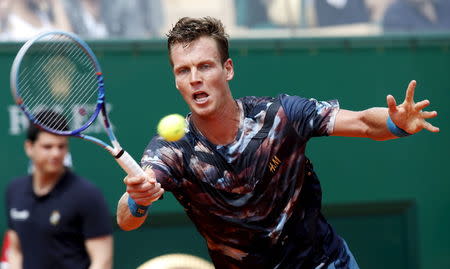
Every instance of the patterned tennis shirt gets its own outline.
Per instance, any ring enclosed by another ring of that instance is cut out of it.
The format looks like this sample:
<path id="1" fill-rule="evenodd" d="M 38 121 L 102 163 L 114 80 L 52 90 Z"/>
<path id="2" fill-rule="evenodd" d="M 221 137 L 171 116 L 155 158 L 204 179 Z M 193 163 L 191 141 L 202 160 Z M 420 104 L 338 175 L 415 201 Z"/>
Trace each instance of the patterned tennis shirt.
<path id="1" fill-rule="evenodd" d="M 327 136 L 333 131 L 335 117 L 340 105 L 336 101 L 320 102 L 314 99 L 308 99 L 295 96 L 281 95 L 275 98 L 269 97 L 246 97 L 236 100 L 241 112 L 239 129 L 234 141 L 227 145 L 215 145 L 210 142 L 197 130 L 188 117 L 188 131 L 183 139 L 175 142 L 167 142 L 157 135 L 152 139 L 145 151 L 141 163 L 144 168 L 152 167 L 158 180 L 164 189 L 173 193 L 206 241 L 211 258 L 216 268 L 314 268 L 320 264 L 331 262 L 336 256 L 342 242 L 321 214 L 322 193 L 319 181 L 310 162 L 305 155 L 306 142 L 313 136 Z"/>

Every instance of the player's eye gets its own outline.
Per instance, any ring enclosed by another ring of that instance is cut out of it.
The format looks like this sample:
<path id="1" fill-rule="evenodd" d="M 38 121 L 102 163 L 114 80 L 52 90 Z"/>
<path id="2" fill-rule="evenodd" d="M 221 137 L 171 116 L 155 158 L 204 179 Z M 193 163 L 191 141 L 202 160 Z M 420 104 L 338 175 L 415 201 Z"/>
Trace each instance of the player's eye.
<path id="1" fill-rule="evenodd" d="M 176 74 L 183 75 L 183 74 L 187 74 L 189 71 L 189 69 L 187 68 L 179 68 L 181 69 L 177 69 Z"/>
<path id="2" fill-rule="evenodd" d="M 67 145 L 65 144 L 60 144 L 62 145 L 58 145 L 58 148 L 61 150 L 65 150 L 67 147 Z"/>
<path id="3" fill-rule="evenodd" d="M 209 64 L 203 64 L 200 66 L 200 70 L 206 70 L 210 68 L 212 66 Z"/>

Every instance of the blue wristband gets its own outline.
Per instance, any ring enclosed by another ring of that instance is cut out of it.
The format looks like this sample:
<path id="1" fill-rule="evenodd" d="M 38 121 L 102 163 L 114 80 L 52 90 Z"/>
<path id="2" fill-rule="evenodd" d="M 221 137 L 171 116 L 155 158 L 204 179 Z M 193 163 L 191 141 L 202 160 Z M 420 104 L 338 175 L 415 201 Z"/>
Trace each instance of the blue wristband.
<path id="1" fill-rule="evenodd" d="M 392 134 L 398 137 L 403 137 L 411 135 L 411 134 L 405 131 L 394 124 L 390 117 L 389 115 L 386 123 L 389 130 Z"/>
<path id="2" fill-rule="evenodd" d="M 146 215 L 148 210 L 149 206 L 145 206 L 137 204 L 129 195 L 128 200 L 128 206 L 130 211 L 133 216 L 138 217 L 142 217 Z"/>

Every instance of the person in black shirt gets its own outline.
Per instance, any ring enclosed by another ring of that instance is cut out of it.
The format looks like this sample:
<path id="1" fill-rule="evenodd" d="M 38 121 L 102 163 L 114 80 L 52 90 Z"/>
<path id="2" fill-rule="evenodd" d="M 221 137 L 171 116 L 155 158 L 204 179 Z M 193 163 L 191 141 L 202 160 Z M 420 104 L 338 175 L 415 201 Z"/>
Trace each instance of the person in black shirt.
<path id="1" fill-rule="evenodd" d="M 112 269 L 113 241 L 111 215 L 101 191 L 90 182 L 78 176 L 63 164 L 64 158 L 68 151 L 68 138 L 64 136 L 59 136 L 43 131 L 30 123 L 25 144 L 26 153 L 33 162 L 33 170 L 31 174 L 16 179 L 9 183 L 6 192 L 6 208 L 8 224 L 7 234 L 10 241 L 9 263 L 12 269 Z M 46 110 L 43 115 L 47 118 L 60 117 L 60 115 Z"/>

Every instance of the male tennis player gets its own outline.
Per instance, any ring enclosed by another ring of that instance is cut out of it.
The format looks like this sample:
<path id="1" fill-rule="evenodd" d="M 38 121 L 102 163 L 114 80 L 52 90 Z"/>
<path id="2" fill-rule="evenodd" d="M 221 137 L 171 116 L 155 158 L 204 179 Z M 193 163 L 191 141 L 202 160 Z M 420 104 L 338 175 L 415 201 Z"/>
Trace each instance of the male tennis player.
<path id="1" fill-rule="evenodd" d="M 78 176 L 68 168 L 64 166 L 64 158 L 68 151 L 68 138 L 43 131 L 34 125 L 30 124 L 25 143 L 25 149 L 28 156 L 33 161 L 33 170 L 30 175 L 18 178 L 9 183 L 6 193 L 6 208 L 8 223 L 9 255 L 8 260 L 11 269 L 48 269 L 52 268 L 77 269 L 112 269 L 113 242 L 111 216 L 105 200 L 100 190 L 90 182 Z M 36 116 L 43 119 L 52 126 L 65 122 L 60 115 L 50 111 L 44 111 Z M 65 123 L 58 126 L 67 126 Z"/>
<path id="2" fill-rule="evenodd" d="M 423 112 L 429 101 L 413 102 L 416 81 L 409 82 L 404 103 L 397 105 L 392 95 L 387 97 L 388 108 L 372 108 L 358 112 L 340 109 L 337 101 L 320 102 L 316 100 L 282 94 L 276 97 L 246 97 L 235 100 L 230 91 L 229 82 L 234 76 L 233 62 L 228 56 L 228 40 L 220 21 L 209 17 L 199 19 L 181 18 L 168 34 L 168 49 L 176 85 L 191 111 L 186 118 L 189 130 L 184 138 L 176 142 L 168 142 L 157 136 L 152 139 L 144 153 L 142 164 L 149 177 L 125 177 L 126 192 L 119 201 L 117 215 L 118 224 L 125 230 L 135 229 L 143 223 L 147 216 L 147 207 L 161 195 L 164 190 L 171 191 L 183 207 L 206 241 L 215 268 L 359 268 L 344 240 L 336 234 L 321 213 L 321 188 L 311 163 L 305 155 L 306 144 L 311 137 L 332 135 L 337 136 L 365 137 L 377 140 L 392 139 L 416 133 L 424 129 L 435 132 L 440 130 L 424 120 L 436 116 L 437 112 Z M 158 184 L 149 183 L 156 179 Z"/>

